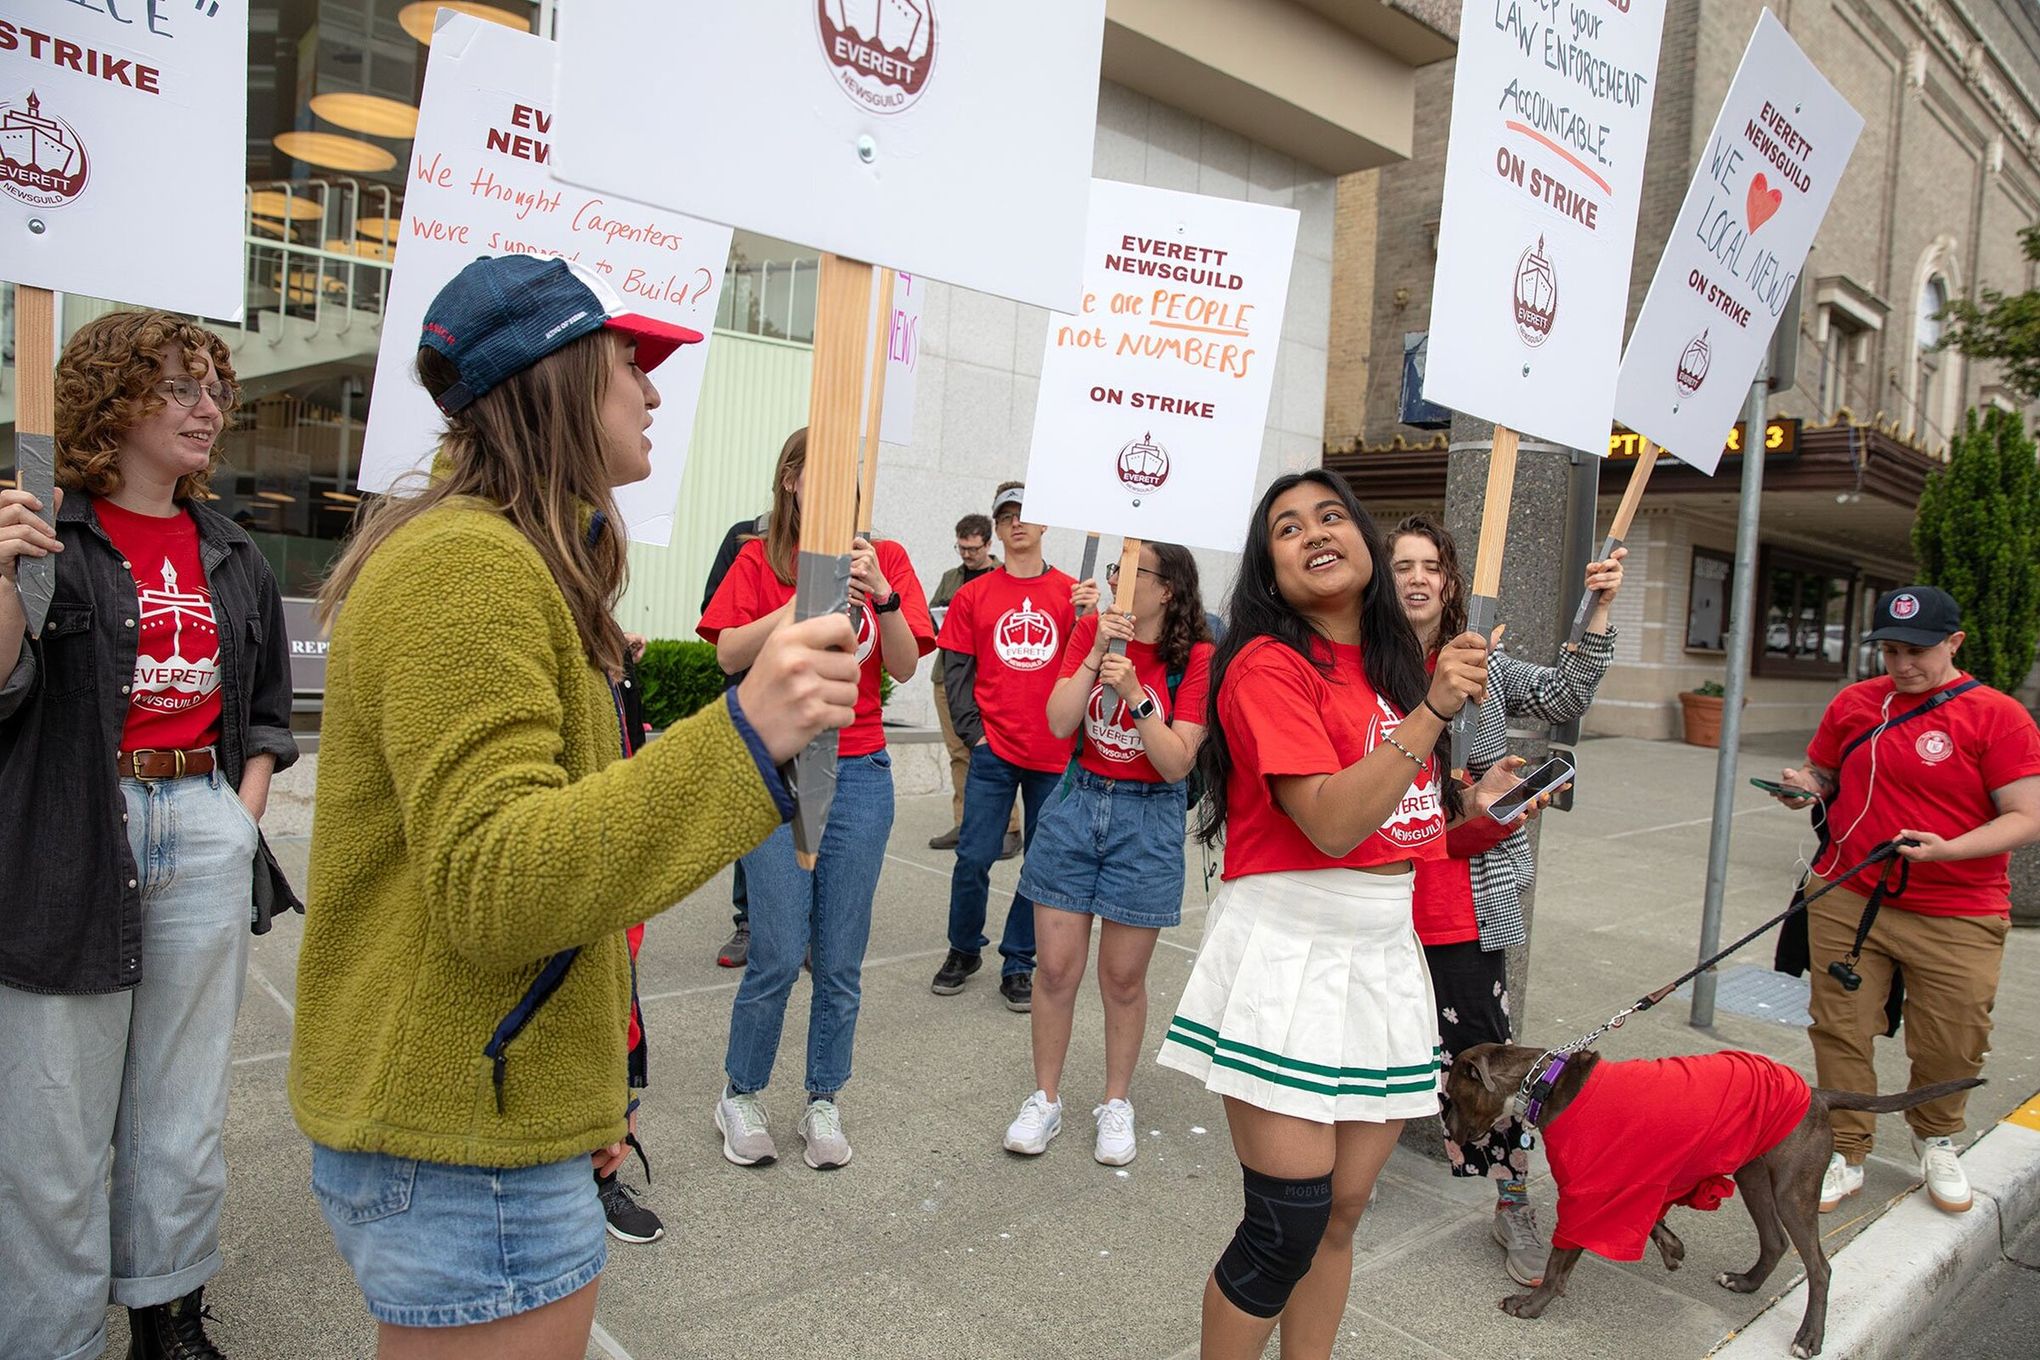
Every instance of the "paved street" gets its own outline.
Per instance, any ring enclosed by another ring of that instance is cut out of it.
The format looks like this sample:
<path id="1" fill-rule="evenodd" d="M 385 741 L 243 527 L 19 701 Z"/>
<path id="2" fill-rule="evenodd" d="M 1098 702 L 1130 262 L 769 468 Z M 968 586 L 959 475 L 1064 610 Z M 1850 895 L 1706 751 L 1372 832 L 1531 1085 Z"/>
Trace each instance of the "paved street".
<path id="1" fill-rule="evenodd" d="M 710 1120 L 736 975 L 712 963 L 728 927 L 726 875 L 651 924 L 641 970 L 655 1077 L 641 1125 L 657 1177 L 647 1198 L 669 1224 L 664 1243 L 612 1249 L 591 1356 L 1135 1357 L 1194 1356 L 1200 1283 L 1238 1218 L 1239 1186 L 1218 1101 L 1179 1075 L 1145 1065 L 1134 1088 L 1142 1153 L 1119 1172 L 1091 1161 L 1089 1109 L 1103 1074 L 1096 990 L 1086 983 L 1065 1097 L 1070 1125 L 1045 1157 L 1030 1162 L 1002 1152 L 998 1137 L 1031 1084 L 1025 1018 L 1007 1012 L 985 973 L 956 998 L 934 997 L 926 985 L 943 953 L 950 858 L 925 846 L 948 822 L 946 794 L 901 799 L 867 961 L 856 1078 L 843 1099 L 856 1162 L 826 1175 L 800 1164 L 796 1134 L 807 986 L 797 985 L 769 1107 L 785 1159 L 750 1171 L 723 1162 Z M 1341 1357 L 1698 1357 L 1762 1304 L 1716 1287 L 1714 1271 L 1747 1266 L 1757 1242 L 1744 1210 L 1680 1215 L 1689 1269 L 1583 1261 L 1569 1294 L 1535 1324 L 1507 1318 L 1493 1304 L 1509 1287 L 1487 1232 L 1491 1191 L 1399 1149 L 1358 1239 L 1355 1287 Z M 1611 738 L 1583 745 L 1578 810 L 1546 826 L 1526 1035 L 1539 1041 L 1567 1039 L 1689 966 L 1695 955 L 1714 752 Z M 225 1269 L 207 1292 L 228 1354 L 289 1360 L 370 1356 L 374 1335 L 307 1188 L 309 1153 L 283 1098 L 298 922 L 258 940 L 237 1040 Z M 1987 1085 L 1971 1103 L 1976 1133 L 2040 1086 L 2040 931 L 2013 934 Z M 1728 938 L 1783 907 L 1798 852 L 1811 850 L 1804 821 L 1739 783 Z M 1609 1036 L 1615 1057 L 1750 1047 L 1812 1071 L 1803 1030 L 1723 1011 L 1713 1032 L 1692 1031 L 1678 999 Z M 1165 934 L 1151 973 L 1150 1053 L 1158 1042 L 1193 961 L 1206 901 L 1194 852 L 1184 925 Z M 1826 1223 L 1832 1248 L 1906 1186 L 1904 1124 L 1891 1117 L 1863 1196 Z M 294 772 L 275 809 L 280 852 L 301 882 L 307 781 Z M 1773 773 L 1790 746 L 1769 738 L 1763 754 L 1745 754 L 1742 775 Z M 1903 1052 L 1881 1044 L 1880 1073 L 1887 1086 L 1903 1083 Z M 1017 882 L 1017 861 L 994 872 L 994 903 Z M 125 1322 L 114 1319 L 112 1355 L 123 1354 Z M 1743 958 L 1768 965 L 1768 939 Z"/>

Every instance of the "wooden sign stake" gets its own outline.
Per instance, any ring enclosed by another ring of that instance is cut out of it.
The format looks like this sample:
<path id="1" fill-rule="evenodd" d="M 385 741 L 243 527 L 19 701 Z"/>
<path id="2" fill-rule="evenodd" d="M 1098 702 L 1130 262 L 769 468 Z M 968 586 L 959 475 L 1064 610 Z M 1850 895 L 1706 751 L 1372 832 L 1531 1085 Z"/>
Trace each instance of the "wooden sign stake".
<path id="1" fill-rule="evenodd" d="M 1597 560 L 1605 561 L 1623 544 L 1660 453 L 1659 447 L 1653 442 L 1645 439 Z M 1576 612 L 1567 644 L 1577 648 L 1584 636 L 1588 618 L 1599 597 L 1599 591 L 1585 591 Z"/>
<path id="2" fill-rule="evenodd" d="M 1114 588 L 1114 600 L 1113 611 L 1130 616 L 1134 614 L 1138 589 L 1140 555 L 1144 540 L 1127 536 L 1123 541 L 1123 547 L 1118 569 L 1117 584 Z M 1127 651 L 1126 639 L 1115 638 L 1107 645 L 1110 654 L 1125 655 Z"/>
<path id="3" fill-rule="evenodd" d="M 869 540 L 873 533 L 875 488 L 886 373 L 889 357 L 893 316 L 893 297 L 896 275 L 892 268 L 881 268 L 877 274 L 876 321 L 873 332 L 868 399 L 866 403 L 861 466 L 858 487 L 857 519 L 862 536 Z"/>
<path id="4" fill-rule="evenodd" d="M 857 520 L 859 414 L 870 336 L 872 266 L 825 253 L 820 257 L 800 550 L 796 584 L 795 619 L 803 620 L 848 610 L 849 555 Z M 822 732 L 783 770 L 797 804 L 793 824 L 797 862 L 812 871 L 835 792 L 838 732 Z"/>
<path id="5" fill-rule="evenodd" d="M 1467 628 L 1487 639 L 1492 635 L 1497 621 L 1502 565 L 1506 543 L 1518 453 L 1518 434 L 1507 426 L 1495 426 L 1486 486 L 1484 506 L 1474 569 L 1472 593 L 1468 601 Z M 1470 746 L 1481 706 L 1468 702 L 1452 722 L 1451 759 L 1455 774 L 1467 771 Z"/>
<path id="6" fill-rule="evenodd" d="M 41 502 L 41 517 L 55 531 L 54 367 L 55 341 L 54 294 L 48 289 L 17 284 L 15 295 L 17 384 L 15 458 L 19 486 Z M 54 592 L 56 558 L 18 558 L 17 587 L 24 609 L 28 635 L 39 638 Z"/>

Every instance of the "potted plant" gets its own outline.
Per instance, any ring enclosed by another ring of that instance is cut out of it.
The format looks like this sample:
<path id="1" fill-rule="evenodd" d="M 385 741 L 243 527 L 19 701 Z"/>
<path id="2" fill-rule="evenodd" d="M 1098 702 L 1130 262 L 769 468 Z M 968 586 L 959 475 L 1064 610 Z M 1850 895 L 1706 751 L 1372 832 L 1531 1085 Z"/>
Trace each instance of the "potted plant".
<path id="1" fill-rule="evenodd" d="M 1720 681 L 1708 680 L 1691 690 L 1680 694 L 1684 724 L 1684 741 L 1695 746 L 1714 748 L 1719 747 L 1725 691 Z"/>

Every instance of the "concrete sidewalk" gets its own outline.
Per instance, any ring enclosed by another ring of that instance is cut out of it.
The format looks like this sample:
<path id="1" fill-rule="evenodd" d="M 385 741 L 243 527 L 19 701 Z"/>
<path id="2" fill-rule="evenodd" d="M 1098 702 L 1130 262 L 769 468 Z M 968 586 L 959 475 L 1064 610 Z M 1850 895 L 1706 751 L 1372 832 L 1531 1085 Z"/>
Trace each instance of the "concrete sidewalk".
<path id="1" fill-rule="evenodd" d="M 710 1122 L 736 976 L 712 963 L 729 924 L 726 874 L 651 925 L 640 969 L 655 1077 L 641 1126 L 658 1178 L 646 1198 L 667 1220 L 669 1238 L 651 1247 L 612 1247 L 591 1357 L 1027 1357 L 1096 1354 L 1146 1359 L 1194 1355 L 1201 1283 L 1238 1219 L 1240 1189 L 1218 1101 L 1180 1076 L 1145 1063 L 1134 1086 L 1142 1153 L 1119 1172 L 1091 1161 L 1089 1108 L 1103 1079 L 1096 990 L 1087 981 L 1066 1081 L 1066 1131 L 1044 1158 L 1019 1160 L 998 1147 L 1003 1128 L 1031 1088 L 1026 1018 L 1006 1012 L 987 973 L 954 998 L 927 990 L 943 951 L 950 857 L 924 847 L 949 822 L 946 793 L 900 799 L 867 960 L 856 1078 L 843 1100 L 856 1162 L 829 1175 L 809 1172 L 796 1155 L 759 1170 L 727 1165 Z M 1492 1190 L 1399 1149 L 1358 1237 L 1355 1286 L 1338 1355 L 1357 1357 L 1702 1356 L 1792 1283 L 1797 1264 L 1788 1259 L 1764 1297 L 1729 1295 L 1712 1278 L 1753 1260 L 1757 1241 L 1743 1208 L 1678 1216 L 1689 1268 L 1583 1260 L 1570 1292 L 1538 1323 L 1507 1318 L 1494 1305 L 1510 1286 L 1488 1232 Z M 1613 739 L 1585 743 L 1576 811 L 1548 819 L 1537 905 L 1526 1040 L 1563 1042 L 1687 968 L 1695 958 L 1715 753 L 1672 744 Z M 299 924 L 291 919 L 257 943 L 237 1040 L 224 1270 L 208 1291 L 220 1345 L 234 1357 L 364 1357 L 374 1334 L 307 1187 L 309 1156 L 283 1098 Z M 1810 839 L 1804 820 L 1739 784 L 1725 939 L 1782 909 Z M 1971 1128 L 1980 1134 L 2040 1083 L 2040 932 L 2015 932 L 2008 948 L 1988 1084 L 1971 1099 Z M 1741 1046 L 1812 1072 L 1803 1029 L 1722 1010 L 1713 1031 L 1693 1031 L 1677 998 L 1608 1037 L 1601 1050 L 1626 1058 Z M 1156 1047 L 1189 972 L 1208 900 L 1194 848 L 1184 925 L 1165 933 L 1152 968 L 1148 1052 Z M 1833 1252 L 1910 1182 L 1903 1121 L 1887 1118 L 1864 1194 L 1824 1222 Z M 797 983 L 769 1108 L 782 1153 L 795 1152 L 808 987 Z M 310 783 L 302 766 L 278 790 L 279 855 L 301 883 Z M 1880 1078 L 1888 1090 L 1904 1084 L 1903 1048 L 1880 1044 Z M 1742 775 L 1775 774 L 1789 743 L 1744 756 Z M 1017 879 L 1018 862 L 996 866 L 994 928 Z M 1729 965 L 1769 965 L 1768 938 Z M 123 1353 L 125 1321 L 113 1320 L 113 1355 Z M 1839 1290 L 1852 1269 L 1846 1253 L 1835 1263 Z"/>

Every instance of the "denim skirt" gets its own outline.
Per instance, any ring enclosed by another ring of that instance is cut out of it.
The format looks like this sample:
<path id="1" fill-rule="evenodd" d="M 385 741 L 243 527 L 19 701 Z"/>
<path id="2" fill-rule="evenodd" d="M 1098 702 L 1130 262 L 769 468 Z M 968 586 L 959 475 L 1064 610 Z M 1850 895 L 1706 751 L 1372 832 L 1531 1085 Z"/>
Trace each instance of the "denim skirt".
<path id="1" fill-rule="evenodd" d="M 1044 804 L 1022 871 L 1018 892 L 1024 899 L 1054 909 L 1093 915 L 1128 926 L 1157 929 L 1179 925 L 1185 880 L 1186 794 L 1184 782 L 1160 783 L 1107 779 L 1079 767 Z"/>
<path id="2" fill-rule="evenodd" d="M 506 1169 L 443 1164 L 376 1153 L 341 1151 L 313 1144 L 312 1186 L 342 1257 L 351 1268 L 373 1318 L 391 1325 L 423 1328 L 474 1325 L 523 1313 L 563 1299 L 596 1280 L 606 1261 L 605 1221 L 588 1155 L 546 1165 Z"/>

